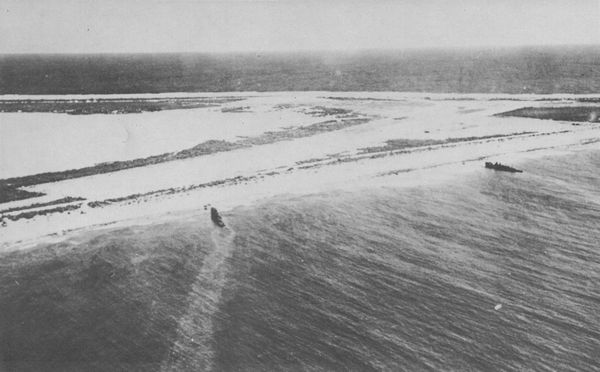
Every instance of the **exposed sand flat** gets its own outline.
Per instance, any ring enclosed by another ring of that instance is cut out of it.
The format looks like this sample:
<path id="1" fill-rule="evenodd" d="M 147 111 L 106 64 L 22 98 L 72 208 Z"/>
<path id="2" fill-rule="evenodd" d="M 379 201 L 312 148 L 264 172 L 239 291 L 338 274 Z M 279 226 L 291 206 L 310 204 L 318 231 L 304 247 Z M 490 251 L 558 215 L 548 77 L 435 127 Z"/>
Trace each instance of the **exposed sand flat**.
<path id="1" fill-rule="evenodd" d="M 318 117 L 308 116 L 298 111 L 317 105 L 355 109 L 365 113 L 379 114 L 392 118 L 405 116 L 409 119 L 420 119 L 417 127 L 402 126 L 402 135 L 422 136 L 421 127 L 425 130 L 436 126 L 441 116 L 457 116 L 455 122 L 444 125 L 460 125 L 463 116 L 469 119 L 469 110 L 480 110 L 480 114 L 491 114 L 522 107 L 524 102 L 504 101 L 488 101 L 492 99 L 547 99 L 551 96 L 519 95 L 462 95 L 407 93 L 290 92 L 286 93 L 267 93 L 250 95 L 232 94 L 247 99 L 223 104 L 218 107 L 118 115 L 71 115 L 48 113 L 1 113 L 0 130 L 2 141 L 0 161 L 0 178 L 4 178 L 84 167 L 104 162 L 134 159 L 189 148 L 209 139 L 233 141 L 244 136 L 253 136 L 283 127 L 307 125 L 324 120 Z M 63 96 L 11 96 L 11 99 L 55 99 Z M 127 95 L 128 98 L 143 98 L 162 97 L 166 94 L 150 95 Z M 223 112 L 223 110 L 248 106 L 248 112 Z M 435 137 L 446 133 L 434 129 L 429 136 Z M 78 99 L 91 99 L 105 96 L 72 96 Z M 458 103 L 453 99 L 465 99 L 483 101 Z M 182 94 L 181 97 L 194 96 L 208 97 L 207 94 Z M 557 99 L 575 97 L 571 95 L 552 95 Z M 553 103 L 536 101 L 534 105 L 547 105 Z M 373 100 L 392 99 L 398 102 L 378 101 Z M 228 94 L 214 94 L 216 98 Z M 350 100 L 341 100 L 336 98 L 353 98 Z M 337 99 L 325 99 L 321 97 L 334 97 Z M 453 100 L 436 102 L 430 100 Z M 178 95 L 165 95 L 169 97 L 178 97 Z M 453 115 L 458 112 L 464 115 Z"/>
<path id="2" fill-rule="evenodd" d="M 345 109 L 370 120 L 357 125 L 258 143 L 243 148 L 114 172 L 27 187 L 27 191 L 44 192 L 45 196 L 0 204 L 0 210 L 47 202 L 67 197 L 81 197 L 87 200 L 68 204 L 81 206 L 73 211 L 7 221 L 7 226 L 0 228 L 0 250 L 4 251 L 26 246 L 42 238 L 76 229 L 84 229 L 109 223 L 136 224 L 175 216 L 204 214 L 203 206 L 210 203 L 224 210 L 263 198 L 292 193 L 301 194 L 360 187 L 413 186 L 434 182 L 449 182 L 467 172 L 485 172 L 483 161 L 491 160 L 518 166 L 522 160 L 558 152 L 569 152 L 581 149 L 600 149 L 600 124 L 596 122 L 573 125 L 569 122 L 509 117 L 496 117 L 492 115 L 526 106 L 570 105 L 569 100 L 587 96 L 561 95 L 512 95 L 393 93 L 290 92 L 282 93 L 239 94 L 244 100 L 226 103 L 219 107 L 137 114 L 74 116 L 59 114 L 1 114 L 0 129 L 2 134 L 21 136 L 2 141 L 2 177 L 68 169 L 111 160 L 124 160 L 185 149 L 208 140 L 243 141 L 248 138 L 264 138 L 265 133 L 303 127 L 329 120 L 340 122 L 342 115 L 310 113 L 316 107 Z M 377 148 L 394 139 L 435 140 L 437 144 L 366 153 L 364 148 Z M 18 150 L 15 145 L 29 141 L 41 151 Z M 126 95 L 132 97 L 176 96 L 172 94 L 155 95 Z M 11 130 L 20 124 L 28 128 L 25 132 Z M 227 112 L 238 107 L 243 107 L 243 112 Z M 55 126 L 61 129 L 53 136 Z M 224 93 L 212 96 L 236 95 Z M 12 217 L 23 212 L 11 212 Z M 528 177 L 526 170 L 520 177 Z"/>

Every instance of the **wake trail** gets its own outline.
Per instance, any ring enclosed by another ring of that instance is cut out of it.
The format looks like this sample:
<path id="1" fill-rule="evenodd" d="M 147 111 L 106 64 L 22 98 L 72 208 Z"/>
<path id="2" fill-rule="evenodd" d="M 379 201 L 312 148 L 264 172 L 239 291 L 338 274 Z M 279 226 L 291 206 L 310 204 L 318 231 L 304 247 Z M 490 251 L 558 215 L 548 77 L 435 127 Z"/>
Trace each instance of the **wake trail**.
<path id="1" fill-rule="evenodd" d="M 221 297 L 222 289 L 226 280 L 227 266 L 226 261 L 232 252 L 235 233 L 228 228 L 223 230 L 216 228 L 210 235 L 215 248 L 211 253 L 207 255 L 192 287 L 189 296 L 187 308 L 183 316 L 179 319 L 176 333 L 176 337 L 167 357 L 162 366 L 161 371 L 178 371 L 185 370 L 208 371 L 213 370 L 214 352 L 212 347 L 213 325 L 213 315 L 217 310 Z"/>

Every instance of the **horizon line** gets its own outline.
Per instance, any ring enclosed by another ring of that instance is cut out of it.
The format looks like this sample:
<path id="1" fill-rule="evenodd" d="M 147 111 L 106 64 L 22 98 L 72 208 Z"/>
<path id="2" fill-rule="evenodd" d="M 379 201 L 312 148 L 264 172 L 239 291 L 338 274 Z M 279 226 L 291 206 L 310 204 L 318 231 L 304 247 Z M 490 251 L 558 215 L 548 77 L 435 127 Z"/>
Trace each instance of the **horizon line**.
<path id="1" fill-rule="evenodd" d="M 575 48 L 600 47 L 600 42 L 596 43 L 558 44 L 533 44 L 511 45 L 489 45 L 467 46 L 431 46 L 415 47 L 393 48 L 371 48 L 349 49 L 318 49 L 260 50 L 233 50 L 211 51 L 160 51 L 156 52 L 148 51 L 100 51 L 96 52 L 88 51 L 74 52 L 76 51 L 40 52 L 0 52 L 0 56 L 13 55 L 170 55 L 193 54 L 216 55 L 255 54 L 304 54 L 325 53 L 348 54 L 365 53 L 408 52 L 449 51 L 476 51 L 499 50 L 515 50 L 527 48 L 545 48 L 549 49 L 562 48 Z"/>

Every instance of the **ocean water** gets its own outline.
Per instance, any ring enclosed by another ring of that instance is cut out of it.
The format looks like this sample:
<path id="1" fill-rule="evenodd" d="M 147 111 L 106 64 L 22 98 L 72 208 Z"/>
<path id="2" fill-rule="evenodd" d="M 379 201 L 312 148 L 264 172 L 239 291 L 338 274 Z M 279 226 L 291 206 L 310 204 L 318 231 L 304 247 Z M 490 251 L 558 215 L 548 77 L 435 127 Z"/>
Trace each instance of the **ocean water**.
<path id="1" fill-rule="evenodd" d="M 587 371 L 600 370 L 600 151 L 586 151 L 569 155 L 548 157 L 519 164 L 525 173 L 513 174 L 483 170 L 449 184 L 414 188 L 380 188 L 314 195 L 281 197 L 223 213 L 227 229 L 221 230 L 191 221 L 113 230 L 0 257 L 0 370 L 75 370 L 354 371 L 384 370 L 389 371 L 488 371 L 492 370 Z"/>
<path id="2" fill-rule="evenodd" d="M 60 94 L 127 93 L 270 91 L 379 91 L 479 93 L 597 93 L 600 88 L 600 73 L 599 67 L 600 48 L 596 45 L 570 47 L 560 46 L 464 49 L 345 52 L 246 53 L 207 54 L 197 53 L 169 54 L 124 54 L 104 55 L 78 54 L 36 55 L 0 55 L 0 94 Z"/>

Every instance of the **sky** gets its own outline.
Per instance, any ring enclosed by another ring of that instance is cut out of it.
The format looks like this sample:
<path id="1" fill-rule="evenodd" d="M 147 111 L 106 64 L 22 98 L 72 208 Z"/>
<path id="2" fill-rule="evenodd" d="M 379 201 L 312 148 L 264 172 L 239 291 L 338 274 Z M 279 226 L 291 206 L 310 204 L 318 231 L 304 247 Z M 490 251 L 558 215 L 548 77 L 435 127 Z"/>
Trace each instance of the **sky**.
<path id="1" fill-rule="evenodd" d="M 444 47 L 499 47 L 529 45 L 600 44 L 600 0 L 319 0 L 114 0 L 0 0 L 0 53 L 66 53 L 203 52 L 323 50 L 396 49 Z"/>

